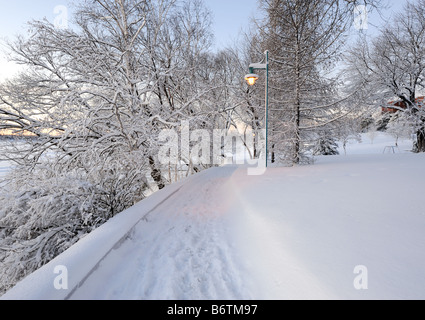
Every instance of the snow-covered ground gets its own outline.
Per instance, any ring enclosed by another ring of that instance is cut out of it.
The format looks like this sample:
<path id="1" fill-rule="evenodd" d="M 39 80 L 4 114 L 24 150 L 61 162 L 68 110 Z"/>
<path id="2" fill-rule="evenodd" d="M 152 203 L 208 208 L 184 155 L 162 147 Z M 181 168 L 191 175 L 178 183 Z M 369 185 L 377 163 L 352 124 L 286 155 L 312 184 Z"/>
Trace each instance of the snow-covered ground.
<path id="1" fill-rule="evenodd" d="M 411 153 L 413 147 L 413 143 L 411 139 L 406 139 L 400 138 L 396 144 L 396 138 L 386 133 L 378 132 L 369 132 L 371 133 L 362 134 L 360 142 L 351 139 L 347 145 L 347 155 L 358 154 L 371 154 L 394 153 Z M 340 154 L 345 154 L 341 144 L 339 150 Z"/>
<path id="2" fill-rule="evenodd" d="M 148 299 L 168 300 L 287 299 L 425 299 L 425 206 L 423 195 L 425 154 L 410 154 L 411 141 L 402 141 L 396 154 L 383 151 L 395 143 L 385 135 L 379 134 L 372 143 L 365 135 L 362 143 L 349 145 L 346 156 L 318 157 L 315 165 L 290 168 L 271 168 L 262 176 L 249 176 L 245 167 L 229 166 L 208 170 L 166 188 L 119 215 L 86 237 L 50 263 L 26 278 L 1 298 L 6 299 Z"/>

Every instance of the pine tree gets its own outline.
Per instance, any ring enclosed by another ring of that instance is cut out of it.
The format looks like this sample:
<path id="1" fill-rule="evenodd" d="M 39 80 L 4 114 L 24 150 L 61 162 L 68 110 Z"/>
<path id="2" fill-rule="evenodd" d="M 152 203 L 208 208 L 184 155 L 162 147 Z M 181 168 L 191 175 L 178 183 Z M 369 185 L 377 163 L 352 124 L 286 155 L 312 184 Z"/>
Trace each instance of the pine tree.
<path id="1" fill-rule="evenodd" d="M 314 148 L 313 153 L 315 156 L 322 155 L 328 156 L 333 155 L 339 155 L 338 147 L 339 149 L 339 147 L 336 141 L 336 139 L 329 136 L 323 136 L 317 140 Z"/>

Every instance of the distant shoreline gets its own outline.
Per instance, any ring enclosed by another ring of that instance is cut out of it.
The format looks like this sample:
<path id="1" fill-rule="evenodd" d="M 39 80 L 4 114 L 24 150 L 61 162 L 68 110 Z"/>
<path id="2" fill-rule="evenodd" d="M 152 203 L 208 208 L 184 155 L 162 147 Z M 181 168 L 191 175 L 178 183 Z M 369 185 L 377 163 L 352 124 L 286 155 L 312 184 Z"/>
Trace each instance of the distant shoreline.
<path id="1" fill-rule="evenodd" d="M 40 137 L 35 136 L 31 136 L 17 135 L 0 135 L 0 140 L 12 140 L 29 139 L 37 139 Z"/>

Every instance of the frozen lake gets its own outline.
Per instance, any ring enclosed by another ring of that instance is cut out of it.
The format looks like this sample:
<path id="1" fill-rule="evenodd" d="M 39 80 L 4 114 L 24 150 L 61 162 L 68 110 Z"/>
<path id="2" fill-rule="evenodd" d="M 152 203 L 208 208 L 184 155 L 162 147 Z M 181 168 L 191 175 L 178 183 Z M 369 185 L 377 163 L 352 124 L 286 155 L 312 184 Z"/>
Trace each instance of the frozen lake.
<path id="1" fill-rule="evenodd" d="M 10 162 L 6 161 L 2 161 L 0 160 L 0 178 L 4 176 L 9 171 L 11 166 Z M 0 159 L 4 152 L 4 148 L 1 147 L 4 146 L 6 142 L 2 140 L 0 140 Z"/>
<path id="2" fill-rule="evenodd" d="M 0 177 L 3 177 L 10 169 L 10 163 L 9 163 L 5 161 L 0 161 Z"/>

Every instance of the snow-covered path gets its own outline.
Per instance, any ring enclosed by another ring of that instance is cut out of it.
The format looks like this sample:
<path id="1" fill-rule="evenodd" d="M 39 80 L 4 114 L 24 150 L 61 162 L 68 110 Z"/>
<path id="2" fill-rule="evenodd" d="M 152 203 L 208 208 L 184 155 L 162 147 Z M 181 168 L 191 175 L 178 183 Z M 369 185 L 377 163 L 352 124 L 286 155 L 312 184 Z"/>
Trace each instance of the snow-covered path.
<path id="1" fill-rule="evenodd" d="M 92 233 L 48 264 L 25 279 L 5 295 L 3 299 L 152 299 L 160 300 L 297 299 L 425 299 L 425 205 L 423 201 L 423 190 L 425 154 L 374 154 L 330 157 L 321 157 L 316 165 L 290 168 L 271 168 L 262 176 L 248 176 L 246 168 L 232 166 L 210 169 L 164 189 L 119 215 Z M 66 267 L 68 289 L 55 288 L 54 283 L 59 274 L 54 270 L 58 266 Z"/>
<path id="2" fill-rule="evenodd" d="M 183 185 L 165 201 L 149 213 L 133 228 L 127 239 L 113 250 L 101 263 L 95 273 L 88 278 L 78 289 L 67 297 L 71 299 L 89 299 L 93 297 L 100 299 L 215 299 L 219 297 L 223 299 L 251 299 L 246 290 L 232 246 L 228 239 L 228 228 L 226 216 L 229 209 L 229 202 L 217 200 L 229 198 L 224 192 L 230 177 L 236 167 L 214 169 L 201 173 L 199 177 Z"/>

